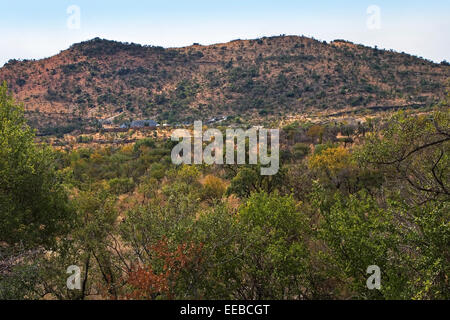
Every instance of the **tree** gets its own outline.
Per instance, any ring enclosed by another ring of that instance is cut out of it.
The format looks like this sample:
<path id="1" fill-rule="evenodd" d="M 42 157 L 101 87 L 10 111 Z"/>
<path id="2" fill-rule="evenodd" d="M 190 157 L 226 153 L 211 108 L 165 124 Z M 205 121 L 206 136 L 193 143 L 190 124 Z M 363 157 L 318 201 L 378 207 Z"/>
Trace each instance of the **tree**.
<path id="1" fill-rule="evenodd" d="M 332 195 L 320 188 L 313 193 L 313 202 L 319 213 L 318 240 L 325 242 L 319 246 L 321 252 L 318 256 L 323 258 L 322 264 L 326 265 L 329 277 L 338 279 L 342 283 L 336 289 L 336 294 L 343 294 L 342 290 L 348 290 L 355 299 L 447 299 L 450 293 L 448 289 L 449 256 L 448 241 L 450 235 L 448 203 L 428 203 L 424 206 L 409 207 L 401 197 L 393 197 L 379 204 L 381 199 L 376 199 L 363 190 L 355 194 L 346 196 L 339 192 Z M 381 291 L 366 289 L 367 266 L 377 265 L 382 270 Z"/>
<path id="2" fill-rule="evenodd" d="M 150 248 L 156 258 L 153 264 L 141 265 L 133 265 L 130 271 L 128 272 L 125 280 L 126 284 L 124 290 L 123 298 L 138 300 L 167 299 L 174 299 L 177 295 L 176 287 L 178 279 L 183 269 L 187 268 L 192 264 L 199 263 L 196 259 L 201 251 L 201 245 L 187 244 L 178 245 L 175 250 L 170 249 L 167 238 L 164 238 Z M 158 267 L 153 266 L 158 265 Z"/>
<path id="3" fill-rule="evenodd" d="M 238 213 L 239 222 L 242 226 L 246 241 L 238 245 L 245 248 L 239 261 L 239 286 L 237 290 L 237 299 L 304 299 L 309 297 L 310 282 L 308 278 L 309 258 L 309 251 L 306 245 L 306 229 L 308 222 L 307 217 L 299 212 L 297 204 L 291 196 L 281 196 L 276 192 L 270 195 L 265 192 L 253 193 Z"/>
<path id="4" fill-rule="evenodd" d="M 247 166 L 240 168 L 235 177 L 231 180 L 231 184 L 227 191 L 228 195 L 235 194 L 242 198 L 249 197 L 252 192 L 257 192 L 264 191 L 270 193 L 283 187 L 284 179 L 286 172 L 286 168 L 281 168 L 277 174 L 272 176 L 262 176 L 260 173 L 260 165 Z"/>
<path id="5" fill-rule="evenodd" d="M 68 203 L 68 198 L 62 184 L 62 180 L 55 167 L 54 154 L 49 147 L 42 145 L 35 145 L 34 140 L 34 131 L 27 126 L 22 106 L 17 105 L 9 93 L 5 82 L 0 88 L 0 215 L 2 223 L 0 225 L 0 242 L 4 242 L 11 246 L 20 244 L 26 248 L 32 248 L 38 246 L 44 246 L 49 247 L 55 243 L 56 236 L 64 234 L 70 225 L 71 210 Z"/>
<path id="6" fill-rule="evenodd" d="M 341 131 L 342 135 L 347 136 L 348 138 L 355 133 L 356 129 L 354 125 L 346 124 L 345 124 L 341 126 Z"/>
<path id="7" fill-rule="evenodd" d="M 323 127 L 319 125 L 314 125 L 310 127 L 307 132 L 307 135 L 312 138 L 313 142 L 315 142 L 318 138 L 319 140 L 319 144 L 322 144 L 323 137 L 324 131 L 324 127 Z"/>
<path id="8" fill-rule="evenodd" d="M 407 283 L 407 275 L 401 269 L 406 267 L 401 259 L 402 255 L 398 251 L 400 235 L 393 213 L 379 207 L 374 199 L 362 191 L 357 194 L 346 197 L 338 192 L 333 196 L 322 192 L 314 194 L 315 202 L 319 210 L 321 218 L 318 228 L 318 238 L 324 241 L 324 245 L 320 246 L 323 253 L 318 255 L 324 258 L 323 263 L 327 264 L 330 278 L 334 277 L 342 281 L 342 285 L 338 288 L 337 293 L 345 288 L 358 298 L 383 298 L 383 296 L 393 298 L 401 298 Z M 366 274 L 367 266 L 378 265 L 383 272 L 382 291 L 371 291 L 366 288 L 366 279 L 370 276 Z"/>
<path id="9" fill-rule="evenodd" d="M 410 196 L 411 200 L 421 203 L 434 199 L 444 200 L 448 201 L 450 194 L 450 188 L 449 184 L 450 178 L 450 160 L 449 156 L 450 138 L 450 113 L 448 98 L 442 105 L 442 111 L 436 111 L 429 116 L 409 116 L 403 113 L 399 113 L 390 119 L 388 126 L 385 130 L 368 135 L 364 147 L 357 153 L 357 157 L 363 166 L 375 167 L 383 170 L 389 181 Z"/>
<path id="10" fill-rule="evenodd" d="M 309 146 L 309 145 L 302 143 L 298 143 L 294 145 L 293 150 L 293 154 L 295 159 L 297 160 L 301 160 L 307 156 L 310 152 L 311 150 Z"/>
<path id="11" fill-rule="evenodd" d="M 82 300 L 96 292 L 100 292 L 105 297 L 118 297 L 117 285 L 123 270 L 128 265 L 118 264 L 123 257 L 119 250 L 119 246 L 115 228 L 118 216 L 117 212 L 114 207 L 116 199 L 107 190 L 108 186 L 105 182 L 103 185 L 96 185 L 93 191 L 78 191 L 73 200 L 74 204 L 77 209 L 77 214 L 72 226 L 70 236 L 62 239 L 52 251 L 52 255 L 42 255 L 32 263 L 36 265 L 38 277 L 36 285 L 30 289 L 39 293 L 39 298 L 48 295 L 55 299 L 65 300 L 69 299 Z M 81 270 L 81 288 L 77 290 L 69 290 L 66 285 L 67 277 L 66 269 L 71 265 L 77 265 Z"/>
<path id="12" fill-rule="evenodd" d="M 323 150 L 320 154 L 316 154 L 312 156 L 309 160 L 309 165 L 310 169 L 314 170 L 320 173 L 325 173 L 327 177 L 331 180 L 335 180 L 335 178 L 340 171 L 349 167 L 352 165 L 352 160 L 351 155 L 348 150 L 342 147 L 338 147 L 336 148 L 330 148 Z"/>

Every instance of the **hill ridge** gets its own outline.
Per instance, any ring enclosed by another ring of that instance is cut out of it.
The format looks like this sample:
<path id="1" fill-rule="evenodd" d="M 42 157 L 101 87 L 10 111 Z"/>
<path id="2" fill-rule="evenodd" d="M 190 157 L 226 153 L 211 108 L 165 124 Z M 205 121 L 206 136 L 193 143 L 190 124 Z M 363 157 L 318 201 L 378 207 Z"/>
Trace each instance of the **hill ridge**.
<path id="1" fill-rule="evenodd" d="M 443 63 L 439 64 L 407 54 L 373 48 L 338 39 L 329 43 L 302 36 L 283 35 L 249 40 L 237 40 L 205 46 L 198 44 L 176 48 L 166 48 L 97 38 L 74 44 L 67 49 L 54 56 L 39 60 L 10 61 L 0 69 L 0 81 L 6 80 L 18 100 L 23 101 L 32 125 L 39 129 L 51 127 L 65 126 L 75 123 L 75 127 L 91 125 L 98 120 L 124 113 L 118 121 L 149 118 L 171 123 L 205 119 L 219 115 L 249 118 L 276 117 L 320 110 L 338 111 L 350 108 L 360 108 L 386 105 L 433 104 L 443 97 L 445 84 L 450 75 L 450 65 Z M 72 118 L 58 117 L 57 113 L 72 114 Z"/>

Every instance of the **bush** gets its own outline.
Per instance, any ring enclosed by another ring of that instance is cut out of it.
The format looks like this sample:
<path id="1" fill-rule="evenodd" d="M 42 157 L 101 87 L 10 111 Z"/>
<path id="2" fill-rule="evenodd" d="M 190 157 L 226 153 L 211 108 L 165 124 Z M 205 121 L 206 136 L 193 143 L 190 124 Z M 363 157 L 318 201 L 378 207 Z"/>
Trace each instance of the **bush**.
<path id="1" fill-rule="evenodd" d="M 295 159 L 300 160 L 306 157 L 310 152 L 311 151 L 309 145 L 302 143 L 298 143 L 294 145 L 293 150 L 293 155 Z"/>
<path id="2" fill-rule="evenodd" d="M 225 181 L 217 177 L 212 175 L 208 175 L 205 179 L 204 181 L 202 193 L 203 200 L 212 201 L 216 200 L 220 200 L 225 193 L 226 191 L 226 186 Z"/>
<path id="3" fill-rule="evenodd" d="M 128 193 L 134 190 L 134 186 L 135 186 L 134 182 L 132 178 L 115 178 L 113 179 L 112 179 L 108 182 L 111 192 L 117 195 Z"/>

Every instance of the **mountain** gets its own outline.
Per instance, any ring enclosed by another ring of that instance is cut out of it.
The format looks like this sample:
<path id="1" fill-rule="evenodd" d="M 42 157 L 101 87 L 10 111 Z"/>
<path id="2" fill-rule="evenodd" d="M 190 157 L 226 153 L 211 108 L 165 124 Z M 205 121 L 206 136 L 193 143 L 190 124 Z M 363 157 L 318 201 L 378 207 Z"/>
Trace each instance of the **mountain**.
<path id="1" fill-rule="evenodd" d="M 450 75 L 450 65 L 445 62 L 439 64 L 407 54 L 367 47 L 340 40 L 327 43 L 304 37 L 294 36 L 280 36 L 249 40 L 236 40 L 228 43 L 205 46 L 197 44 L 188 47 L 167 49 L 105 40 L 99 38 L 73 45 L 67 50 L 47 59 L 22 61 L 12 60 L 0 69 L 0 81 L 6 80 L 17 100 L 24 102 L 28 119 L 33 126 L 47 133 L 62 127 L 70 130 L 95 123 L 100 119 L 114 118 L 116 123 L 133 119 L 152 119 L 172 123 L 205 119 L 218 116 L 237 116 L 250 119 L 261 117 L 307 113 L 313 110 L 324 110 L 332 112 L 382 106 L 431 105 L 443 97 L 445 84 Z"/>

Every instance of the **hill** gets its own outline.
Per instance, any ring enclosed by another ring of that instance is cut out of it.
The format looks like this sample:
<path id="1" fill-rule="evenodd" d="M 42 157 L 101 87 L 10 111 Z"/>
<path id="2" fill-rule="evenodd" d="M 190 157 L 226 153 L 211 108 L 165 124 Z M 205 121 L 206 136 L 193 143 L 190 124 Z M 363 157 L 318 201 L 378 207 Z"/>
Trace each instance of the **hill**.
<path id="1" fill-rule="evenodd" d="M 320 110 L 336 112 L 373 107 L 406 106 L 428 106 L 443 97 L 445 82 L 450 77 L 450 66 L 446 63 L 437 64 L 411 55 L 367 47 L 340 40 L 327 43 L 304 37 L 294 36 L 281 36 L 249 40 L 238 40 L 223 44 L 204 46 L 197 44 L 188 47 L 168 49 L 96 39 L 74 45 L 67 50 L 47 59 L 22 61 L 12 60 L 0 69 L 0 81 L 6 80 L 17 99 L 24 102 L 28 118 L 32 126 L 46 132 L 68 131 L 89 125 L 94 125 L 101 119 L 113 118 L 116 123 L 138 119 L 150 118 L 163 122 L 176 123 L 225 116 L 253 119 L 260 117 L 297 114 Z"/>

